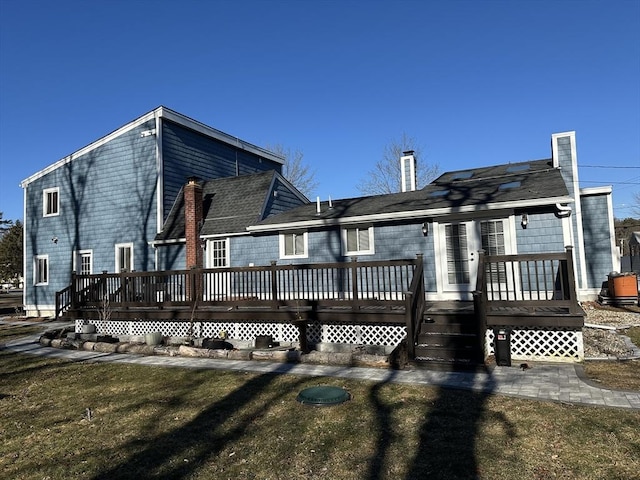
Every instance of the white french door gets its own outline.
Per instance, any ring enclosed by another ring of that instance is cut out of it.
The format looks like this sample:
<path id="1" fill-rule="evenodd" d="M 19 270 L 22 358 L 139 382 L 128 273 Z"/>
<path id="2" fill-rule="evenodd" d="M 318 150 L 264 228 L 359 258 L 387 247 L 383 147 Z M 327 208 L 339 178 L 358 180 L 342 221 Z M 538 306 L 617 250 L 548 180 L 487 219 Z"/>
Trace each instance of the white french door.
<path id="1" fill-rule="evenodd" d="M 218 272 L 208 272 L 205 277 L 204 294 L 204 299 L 209 301 L 218 300 L 227 300 L 229 296 L 228 288 L 229 290 L 231 283 L 230 273 L 225 271 Z M 229 266 L 229 243 L 227 238 L 221 239 L 211 239 L 207 240 L 206 255 L 206 266 L 208 269 L 225 268 Z"/>
<path id="2" fill-rule="evenodd" d="M 476 288 L 476 284 L 478 260 L 478 252 L 481 248 L 489 255 L 500 255 L 512 253 L 510 223 L 504 219 L 498 220 L 464 221 L 439 224 L 437 230 L 436 255 L 438 259 L 440 290 L 445 293 L 450 292 L 459 292 L 463 294 L 468 294 Z M 498 284 L 507 281 L 503 272 L 495 272 L 491 279 Z"/>

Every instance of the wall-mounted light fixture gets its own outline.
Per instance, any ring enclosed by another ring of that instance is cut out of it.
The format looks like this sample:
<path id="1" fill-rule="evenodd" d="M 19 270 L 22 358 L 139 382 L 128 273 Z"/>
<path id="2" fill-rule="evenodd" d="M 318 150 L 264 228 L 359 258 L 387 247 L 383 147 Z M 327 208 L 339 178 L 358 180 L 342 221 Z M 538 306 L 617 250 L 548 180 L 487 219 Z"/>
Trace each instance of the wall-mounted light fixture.
<path id="1" fill-rule="evenodd" d="M 525 213 L 523 213 L 521 217 L 521 225 L 523 229 L 526 229 L 529 222 L 528 221 L 528 215 Z"/>
<path id="2" fill-rule="evenodd" d="M 421 228 L 423 236 L 427 236 L 429 232 L 429 222 L 424 222 Z"/>
<path id="3" fill-rule="evenodd" d="M 53 238 L 51 239 L 54 244 L 57 244 L 58 242 L 58 238 L 57 236 L 53 236 L 55 237 L 51 237 Z"/>

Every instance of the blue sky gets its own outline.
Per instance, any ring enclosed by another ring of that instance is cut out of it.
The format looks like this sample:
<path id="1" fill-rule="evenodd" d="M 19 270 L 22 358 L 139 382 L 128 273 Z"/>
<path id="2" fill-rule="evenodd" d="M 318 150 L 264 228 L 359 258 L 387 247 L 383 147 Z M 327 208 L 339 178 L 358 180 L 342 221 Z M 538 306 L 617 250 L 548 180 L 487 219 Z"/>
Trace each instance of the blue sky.
<path id="1" fill-rule="evenodd" d="M 633 195 L 640 187 L 640 0 L 594 1 L 378 1 L 374 0 L 308 1 L 66 1 L 0 0 L 0 207 L 5 219 L 23 218 L 21 180 L 162 104 L 204 123 L 258 145 L 279 144 L 304 153 L 304 159 L 316 172 L 317 194 L 324 199 L 358 196 L 357 185 L 382 154 L 384 146 L 404 133 L 417 139 L 424 152 L 422 160 L 452 170 L 550 157 L 550 134 L 575 129 L 582 187 L 613 185 L 615 217 L 633 216 Z"/>

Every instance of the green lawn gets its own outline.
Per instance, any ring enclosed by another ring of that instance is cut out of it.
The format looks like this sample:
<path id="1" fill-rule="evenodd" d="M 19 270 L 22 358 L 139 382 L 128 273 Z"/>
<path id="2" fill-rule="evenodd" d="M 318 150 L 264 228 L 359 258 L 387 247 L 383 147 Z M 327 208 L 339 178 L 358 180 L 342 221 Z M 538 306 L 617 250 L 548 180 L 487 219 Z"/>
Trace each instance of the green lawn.
<path id="1" fill-rule="evenodd" d="M 76 363 L 0 351 L 0 471 L 5 479 L 145 479 L 470 479 L 625 479 L 640 478 L 640 412 L 532 401 L 429 387 L 281 375 L 265 375 L 131 365 Z M 321 384 L 345 387 L 353 396 L 352 400 L 339 406 L 318 408 L 299 404 L 295 395 L 304 388 Z"/>

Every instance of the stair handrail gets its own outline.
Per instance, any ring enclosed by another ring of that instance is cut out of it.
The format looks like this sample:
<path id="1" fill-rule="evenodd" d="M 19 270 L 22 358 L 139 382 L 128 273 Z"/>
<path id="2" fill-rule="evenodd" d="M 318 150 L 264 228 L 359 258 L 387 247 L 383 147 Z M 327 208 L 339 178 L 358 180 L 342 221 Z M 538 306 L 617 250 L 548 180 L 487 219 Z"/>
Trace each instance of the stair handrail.
<path id="1" fill-rule="evenodd" d="M 415 358 L 415 348 L 419 332 L 419 328 L 425 309 L 424 267 L 422 254 L 417 254 L 416 262 L 416 266 L 414 270 L 413 278 L 408 291 L 405 294 L 405 313 L 407 336 L 407 352 L 409 359 Z"/>

